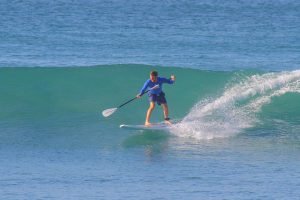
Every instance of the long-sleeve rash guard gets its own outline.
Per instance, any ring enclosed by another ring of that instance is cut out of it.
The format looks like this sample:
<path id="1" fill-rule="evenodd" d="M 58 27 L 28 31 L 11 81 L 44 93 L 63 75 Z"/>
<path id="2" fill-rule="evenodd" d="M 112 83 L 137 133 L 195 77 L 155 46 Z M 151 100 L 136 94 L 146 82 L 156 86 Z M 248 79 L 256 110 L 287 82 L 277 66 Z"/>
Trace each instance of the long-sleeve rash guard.
<path id="1" fill-rule="evenodd" d="M 140 91 L 140 95 L 144 94 L 144 93 L 148 88 L 152 88 L 157 85 L 159 85 L 159 87 L 155 89 L 150 90 L 148 93 L 148 95 L 156 94 L 157 95 L 161 93 L 162 91 L 162 84 L 164 83 L 173 84 L 174 82 L 173 80 L 161 77 L 157 77 L 157 81 L 155 82 L 153 82 L 149 79 L 145 82 L 141 90 Z"/>

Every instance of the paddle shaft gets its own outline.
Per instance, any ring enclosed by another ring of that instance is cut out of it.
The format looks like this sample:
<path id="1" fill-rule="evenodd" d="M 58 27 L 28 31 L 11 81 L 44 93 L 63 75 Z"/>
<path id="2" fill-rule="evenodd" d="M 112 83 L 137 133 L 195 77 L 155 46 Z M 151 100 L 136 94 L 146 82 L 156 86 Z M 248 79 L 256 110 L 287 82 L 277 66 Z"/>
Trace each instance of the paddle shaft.
<path id="1" fill-rule="evenodd" d="M 129 103 L 138 98 L 139 97 L 135 97 L 122 104 L 117 107 L 118 108 L 120 108 L 125 105 Z M 149 92 L 151 90 L 148 90 L 146 91 L 142 94 L 139 96 L 143 96 L 144 94 Z"/>

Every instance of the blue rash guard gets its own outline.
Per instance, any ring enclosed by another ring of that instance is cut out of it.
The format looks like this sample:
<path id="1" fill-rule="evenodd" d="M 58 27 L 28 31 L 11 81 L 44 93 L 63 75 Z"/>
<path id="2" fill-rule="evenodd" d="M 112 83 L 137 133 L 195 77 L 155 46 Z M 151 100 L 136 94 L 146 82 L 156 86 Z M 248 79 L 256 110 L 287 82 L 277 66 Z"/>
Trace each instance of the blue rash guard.
<path id="1" fill-rule="evenodd" d="M 173 84 L 174 82 L 173 80 L 161 77 L 157 77 L 157 81 L 155 82 L 153 82 L 149 79 L 145 82 L 141 90 L 140 91 L 140 95 L 143 94 L 149 87 L 149 89 L 155 87 L 153 86 L 159 85 L 159 87 L 155 89 L 150 90 L 148 93 L 149 96 L 154 95 L 152 94 L 159 95 L 162 91 L 162 84 L 164 83 Z"/>

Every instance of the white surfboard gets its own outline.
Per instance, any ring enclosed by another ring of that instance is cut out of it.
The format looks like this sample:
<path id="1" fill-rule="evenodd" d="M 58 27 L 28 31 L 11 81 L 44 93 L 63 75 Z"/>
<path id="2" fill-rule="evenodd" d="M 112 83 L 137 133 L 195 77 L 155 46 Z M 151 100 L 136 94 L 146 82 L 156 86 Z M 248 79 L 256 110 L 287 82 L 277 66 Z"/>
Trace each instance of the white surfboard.
<path id="1" fill-rule="evenodd" d="M 160 123 L 156 124 L 152 124 L 151 126 L 139 125 L 128 125 L 124 124 L 120 125 L 120 128 L 134 130 L 168 130 L 172 125 L 164 123 Z"/>

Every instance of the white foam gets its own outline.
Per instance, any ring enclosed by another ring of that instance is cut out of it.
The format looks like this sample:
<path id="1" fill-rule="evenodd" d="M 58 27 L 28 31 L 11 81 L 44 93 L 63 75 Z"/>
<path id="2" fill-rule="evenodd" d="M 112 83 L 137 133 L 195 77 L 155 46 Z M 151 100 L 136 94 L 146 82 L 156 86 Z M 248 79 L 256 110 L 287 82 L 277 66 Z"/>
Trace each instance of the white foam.
<path id="1" fill-rule="evenodd" d="M 182 121 L 170 131 L 180 137 L 190 137 L 198 139 L 209 139 L 232 136 L 240 133 L 243 129 L 253 127 L 257 122 L 255 114 L 260 111 L 261 107 L 266 104 L 271 102 L 271 99 L 275 96 L 280 96 L 285 94 L 288 92 L 300 92 L 300 70 L 288 72 L 269 73 L 261 75 L 254 75 L 239 83 L 235 84 L 224 91 L 224 92 L 220 97 L 211 100 L 207 99 L 201 101 L 196 104 Z"/>

